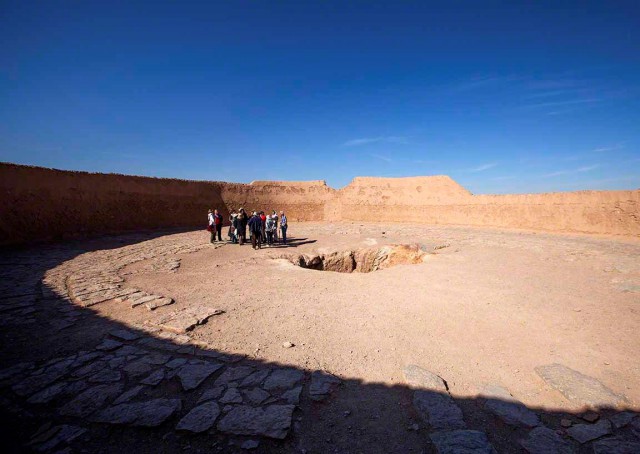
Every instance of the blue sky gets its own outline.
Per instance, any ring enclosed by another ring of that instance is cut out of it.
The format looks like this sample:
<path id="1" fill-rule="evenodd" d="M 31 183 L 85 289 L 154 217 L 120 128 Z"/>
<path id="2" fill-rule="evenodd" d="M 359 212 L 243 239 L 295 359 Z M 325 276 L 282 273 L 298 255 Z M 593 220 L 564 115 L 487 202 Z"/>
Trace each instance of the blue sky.
<path id="1" fill-rule="evenodd" d="M 3 0 L 0 11 L 0 160 L 55 168 L 194 179 L 247 182 L 257 179 L 305 180 L 322 178 L 333 187 L 343 187 L 355 176 L 449 175 L 474 193 L 519 193 L 595 189 L 634 189 L 640 187 L 640 1 L 407 2 L 308 2 L 302 1 L 156 2 L 39 2 Z"/>

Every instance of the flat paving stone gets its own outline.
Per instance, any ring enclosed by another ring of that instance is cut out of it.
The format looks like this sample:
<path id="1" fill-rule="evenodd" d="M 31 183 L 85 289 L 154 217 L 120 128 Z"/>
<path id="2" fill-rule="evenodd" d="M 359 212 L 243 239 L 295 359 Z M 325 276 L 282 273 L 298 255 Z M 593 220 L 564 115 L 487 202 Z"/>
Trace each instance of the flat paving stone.
<path id="1" fill-rule="evenodd" d="M 165 372 L 162 368 L 153 372 L 149 375 L 140 381 L 141 384 L 143 384 L 151 386 L 155 386 L 159 384 L 165 377 Z"/>
<path id="2" fill-rule="evenodd" d="M 28 402 L 34 404 L 40 404 L 47 403 L 51 401 L 62 394 L 65 389 L 69 384 L 66 382 L 58 382 L 31 396 L 27 401 Z"/>
<path id="3" fill-rule="evenodd" d="M 513 397 L 507 390 L 500 386 L 493 384 L 485 387 L 481 393 L 485 398 L 484 407 L 508 424 L 526 427 L 535 427 L 540 425 L 540 421 L 539 416 Z"/>
<path id="4" fill-rule="evenodd" d="M 555 431 L 545 427 L 537 427 L 530 431 L 526 439 L 521 441 L 521 445 L 529 454 L 571 454 L 573 451 L 571 444 L 565 440 Z"/>
<path id="5" fill-rule="evenodd" d="M 110 332 L 110 334 L 114 337 L 127 341 L 131 341 L 139 339 L 142 336 L 139 334 L 128 330 L 122 329 L 118 329 Z"/>
<path id="6" fill-rule="evenodd" d="M 196 388 L 207 378 L 222 367 L 222 365 L 210 362 L 200 365 L 194 365 L 188 364 L 182 367 L 178 370 L 177 375 L 181 382 L 183 389 L 187 391 Z"/>
<path id="7" fill-rule="evenodd" d="M 263 369 L 255 372 L 250 375 L 240 382 L 240 387 L 253 387 L 260 386 L 265 379 L 266 379 L 270 372 L 271 371 L 267 369 Z"/>
<path id="8" fill-rule="evenodd" d="M 96 347 L 96 350 L 105 351 L 111 351 L 121 347 L 124 345 L 122 342 L 111 339 L 105 339 L 101 344 Z"/>
<path id="9" fill-rule="evenodd" d="M 227 385 L 231 382 L 242 380 L 247 377 L 253 373 L 255 369 L 251 366 L 231 366 L 226 369 L 216 380 L 215 385 Z"/>
<path id="10" fill-rule="evenodd" d="M 295 406 L 291 405 L 273 405 L 265 408 L 246 406 L 239 406 L 232 409 L 220 420 L 217 426 L 220 431 L 237 435 L 262 436 L 278 439 L 284 439 L 287 435 L 289 431 Z"/>
<path id="11" fill-rule="evenodd" d="M 210 401 L 197 406 L 181 419 L 176 427 L 177 430 L 183 430 L 198 433 L 203 432 L 213 427 L 220 413 L 220 408 L 216 402 Z"/>
<path id="12" fill-rule="evenodd" d="M 552 365 L 539 366 L 535 368 L 536 373 L 551 386 L 565 396 L 570 401 L 582 405 L 595 408 L 600 408 L 605 407 L 614 408 L 627 402 L 624 396 L 618 395 L 604 385 L 599 380 L 581 373 L 561 364 L 550 364 Z"/>
<path id="13" fill-rule="evenodd" d="M 153 366 L 141 360 L 137 360 L 129 363 L 124 366 L 123 369 L 126 373 L 132 377 L 140 377 L 151 372 L 153 370 Z"/>
<path id="14" fill-rule="evenodd" d="M 327 398 L 333 388 L 340 384 L 341 380 L 334 376 L 320 371 L 314 371 L 311 376 L 311 382 L 309 390 L 310 398 L 315 401 L 321 401 Z"/>
<path id="15" fill-rule="evenodd" d="M 455 429 L 461 429 L 466 427 L 461 409 L 456 404 L 452 398 L 447 394 L 442 394 L 434 391 L 418 390 L 414 392 L 413 404 L 415 408 L 426 423 L 430 425 L 432 429 L 444 429 L 448 430 Z"/>
<path id="16" fill-rule="evenodd" d="M 36 371 L 31 375 L 15 384 L 12 389 L 15 393 L 21 396 L 25 396 L 33 394 L 52 384 L 66 375 L 70 369 L 70 367 L 73 363 L 74 359 L 69 359 L 65 360 L 59 361 L 46 368 L 39 373 Z"/>
<path id="17" fill-rule="evenodd" d="M 207 401 L 217 399 L 224 393 L 225 388 L 221 386 L 218 386 L 205 390 L 197 402 L 198 404 Z"/>
<path id="18" fill-rule="evenodd" d="M 237 388 L 229 388 L 226 392 L 218 401 L 222 404 L 233 404 L 242 403 L 243 400 L 241 395 Z"/>
<path id="19" fill-rule="evenodd" d="M 247 403 L 251 404 L 255 406 L 262 404 L 266 400 L 272 396 L 269 393 L 260 388 L 254 388 L 252 389 L 243 391 L 243 394 Z M 292 402 L 286 402 L 289 403 L 294 403 Z"/>
<path id="20" fill-rule="evenodd" d="M 299 387 L 294 388 L 283 393 L 280 397 L 281 400 L 285 401 L 289 404 L 291 404 L 298 405 L 300 401 L 300 397 L 302 390 L 302 386 L 297 386 Z"/>
<path id="21" fill-rule="evenodd" d="M 172 313 L 158 320 L 156 324 L 165 330 L 178 334 L 182 334 L 191 331 L 197 326 L 206 323 L 210 317 L 217 315 L 223 314 L 224 310 L 202 307 L 195 307 Z"/>
<path id="22" fill-rule="evenodd" d="M 582 444 L 596 439 L 612 433 L 612 429 L 610 421 L 603 419 L 594 424 L 579 424 L 567 429 L 567 433 L 573 438 Z"/>
<path id="23" fill-rule="evenodd" d="M 619 429 L 626 426 L 634 420 L 638 415 L 637 413 L 628 411 L 624 412 L 621 412 L 614 415 L 609 418 L 614 428 Z"/>
<path id="24" fill-rule="evenodd" d="M 299 382 L 301 381 L 304 376 L 304 372 L 294 369 L 275 369 L 264 382 L 263 388 L 268 391 L 289 389 L 295 386 Z"/>
<path id="25" fill-rule="evenodd" d="M 37 446 L 37 450 L 43 452 L 49 452 L 63 444 L 67 444 L 71 442 L 82 435 L 87 432 L 87 429 L 78 426 L 68 425 L 63 425 L 56 428 L 54 436 L 45 442 Z"/>
<path id="26" fill-rule="evenodd" d="M 454 430 L 446 432 L 437 432 L 430 435 L 430 438 L 439 454 L 498 454 L 489 442 L 484 432 L 472 430 Z"/>
<path id="27" fill-rule="evenodd" d="M 594 454 L 636 454 L 640 453 L 640 442 L 636 441 L 629 441 L 618 438 L 610 438 L 597 441 L 593 443 L 593 450 Z"/>
<path id="28" fill-rule="evenodd" d="M 155 300 L 150 301 L 144 304 L 147 309 L 152 311 L 158 308 L 174 304 L 174 300 L 171 298 L 166 297 L 162 297 Z"/>
<path id="29" fill-rule="evenodd" d="M 113 424 L 125 424 L 134 426 L 153 427 L 160 425 L 175 413 L 181 409 L 181 399 L 173 399 L 159 398 L 143 402 L 124 403 L 113 406 L 99 412 L 91 418 L 92 421 Z"/>
<path id="30" fill-rule="evenodd" d="M 183 358 L 176 358 L 169 361 L 165 364 L 165 366 L 171 369 L 175 369 L 187 363 L 187 359 Z"/>
<path id="31" fill-rule="evenodd" d="M 443 393 L 447 393 L 448 391 L 446 383 L 441 377 L 431 372 L 416 365 L 408 365 L 403 370 L 405 380 L 409 386 L 419 389 L 431 390 Z"/>
<path id="32" fill-rule="evenodd" d="M 133 398 L 140 394 L 140 393 L 144 388 L 144 386 L 138 385 L 121 394 L 119 397 L 114 400 L 113 404 L 116 405 L 127 402 Z"/>
<path id="33" fill-rule="evenodd" d="M 123 386 L 120 382 L 115 384 L 101 385 L 95 386 L 86 390 L 60 408 L 59 413 L 66 416 L 86 417 L 98 410 L 109 400 L 113 399 L 123 392 Z"/>
<path id="34" fill-rule="evenodd" d="M 120 381 L 122 378 L 122 373 L 116 370 L 112 370 L 108 368 L 105 368 L 93 375 L 88 378 L 88 381 L 92 383 L 110 383 Z"/>

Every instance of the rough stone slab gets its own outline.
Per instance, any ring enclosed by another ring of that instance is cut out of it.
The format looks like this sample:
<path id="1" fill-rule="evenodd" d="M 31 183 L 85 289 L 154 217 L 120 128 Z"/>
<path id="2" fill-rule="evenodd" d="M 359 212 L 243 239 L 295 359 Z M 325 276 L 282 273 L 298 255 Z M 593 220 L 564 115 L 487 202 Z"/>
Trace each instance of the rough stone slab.
<path id="1" fill-rule="evenodd" d="M 448 389 L 445 381 L 441 377 L 415 365 L 409 365 L 404 368 L 403 372 L 408 385 L 414 388 L 435 391 L 442 393 L 447 393 Z"/>
<path id="2" fill-rule="evenodd" d="M 250 390 L 243 391 L 243 394 L 247 402 L 255 406 L 262 404 L 266 400 L 272 395 L 265 391 L 260 388 L 254 388 Z M 294 403 L 292 402 L 286 402 L 289 403 Z M 287 392 L 294 391 L 292 390 Z"/>
<path id="3" fill-rule="evenodd" d="M 151 386 L 155 386 L 159 384 L 165 377 L 165 373 L 163 369 L 160 369 L 153 372 L 149 375 L 140 381 L 141 384 L 143 384 Z"/>
<path id="4" fill-rule="evenodd" d="M 217 387 L 216 387 L 208 389 L 203 393 L 197 403 L 199 404 L 210 400 L 218 399 L 223 393 L 225 388 L 221 386 Z"/>
<path id="5" fill-rule="evenodd" d="M 561 364 L 550 364 L 552 365 L 540 366 L 535 368 L 536 373 L 551 386 L 560 392 L 570 401 L 582 405 L 595 408 L 600 408 L 605 407 L 614 408 L 626 402 L 624 397 L 616 394 L 595 378 L 585 375 Z"/>
<path id="6" fill-rule="evenodd" d="M 122 393 L 123 385 L 119 383 L 107 385 L 99 385 L 88 389 L 60 408 L 60 414 L 68 416 L 86 417 L 100 408 L 109 400 L 114 398 Z"/>
<path id="7" fill-rule="evenodd" d="M 530 410 L 520 402 L 514 399 L 510 393 L 505 389 L 498 385 L 493 384 L 485 387 L 481 394 L 486 397 L 484 407 L 502 419 L 506 423 L 510 425 L 514 425 L 526 427 L 535 427 L 540 425 L 540 420 L 537 414 Z"/>
<path id="8" fill-rule="evenodd" d="M 95 351 L 93 352 L 88 352 L 80 354 L 74 361 L 71 366 L 71 368 L 74 368 L 82 366 L 86 364 L 104 356 L 104 353 Z"/>
<path id="9" fill-rule="evenodd" d="M 38 374 L 38 370 L 28 377 L 14 385 L 12 389 L 15 393 L 21 396 L 24 396 L 33 394 L 52 384 L 59 379 L 65 376 L 73 363 L 74 359 L 66 359 L 68 360 L 59 361 L 46 368 Z"/>
<path id="10" fill-rule="evenodd" d="M 110 407 L 98 413 L 91 418 L 92 421 L 101 422 L 111 424 L 126 424 L 135 426 L 152 427 L 160 425 L 175 413 L 181 409 L 181 399 L 171 399 L 159 398 L 143 402 L 124 403 Z"/>
<path id="11" fill-rule="evenodd" d="M 108 368 L 105 368 L 90 377 L 89 377 L 88 381 L 92 383 L 110 383 L 119 381 L 123 378 L 121 372 L 116 370 L 112 370 Z"/>
<path id="12" fill-rule="evenodd" d="M 115 351 L 115 355 L 117 356 L 121 356 L 138 355 L 145 353 L 145 351 L 139 348 L 132 346 L 126 345 L 121 348 Z"/>
<path id="13" fill-rule="evenodd" d="M 576 425 L 568 429 L 567 432 L 570 436 L 582 444 L 596 439 L 612 433 L 611 423 L 607 420 L 603 419 L 594 424 L 582 424 Z"/>
<path id="14" fill-rule="evenodd" d="M 139 339 L 141 336 L 137 333 L 135 333 L 131 331 L 123 329 L 116 329 L 118 330 L 111 331 L 110 334 L 114 337 L 127 341 L 131 341 Z"/>
<path id="15" fill-rule="evenodd" d="M 630 423 L 637 415 L 636 413 L 628 411 L 624 412 L 621 412 L 614 415 L 609 418 L 614 427 L 617 429 L 624 427 Z"/>
<path id="16" fill-rule="evenodd" d="M 171 298 L 165 297 L 161 297 L 161 298 L 154 300 L 145 303 L 145 306 L 147 309 L 152 311 L 160 307 L 167 306 L 173 304 L 174 304 L 174 300 Z"/>
<path id="17" fill-rule="evenodd" d="M 313 371 L 311 378 L 311 382 L 309 390 L 310 398 L 315 401 L 321 401 L 327 398 L 333 387 L 334 387 L 341 383 L 341 380 L 334 376 L 320 371 Z"/>
<path id="18" fill-rule="evenodd" d="M 87 429 L 81 427 L 68 425 L 62 425 L 55 428 L 55 435 L 47 441 L 39 445 L 36 449 L 42 452 L 47 452 L 52 450 L 62 444 L 67 444 L 87 432 Z"/>
<path id="19" fill-rule="evenodd" d="M 95 374 L 106 367 L 107 363 L 101 360 L 95 361 L 84 366 L 74 371 L 71 375 L 74 377 L 79 378 L 84 377 Z"/>
<path id="20" fill-rule="evenodd" d="M 154 352 L 150 354 L 143 357 L 142 360 L 143 362 L 154 365 L 164 365 L 170 360 L 171 356 L 166 354 L 157 352 Z"/>
<path id="21" fill-rule="evenodd" d="M 447 432 L 439 432 L 429 435 L 439 454 L 497 454 L 496 450 L 492 446 L 483 432 L 471 430 L 456 430 Z"/>
<path id="22" fill-rule="evenodd" d="M 418 390 L 414 392 L 413 405 L 426 423 L 427 422 L 433 429 L 444 429 L 448 430 L 455 429 L 461 429 L 466 427 L 462 412 L 449 395 L 432 391 Z"/>
<path id="23" fill-rule="evenodd" d="M 112 404 L 116 405 L 127 402 L 138 395 L 145 388 L 143 387 L 144 386 L 138 385 L 121 394 Z"/>
<path id="24" fill-rule="evenodd" d="M 96 347 L 96 350 L 107 351 L 111 351 L 121 347 L 124 345 L 123 343 L 115 340 L 109 339 L 105 339 L 101 344 Z"/>
<path id="25" fill-rule="evenodd" d="M 298 405 L 300 401 L 300 397 L 302 389 L 302 386 L 298 386 L 300 387 L 297 387 L 287 391 L 280 396 L 280 400 L 281 399 L 285 401 L 289 404 L 291 404 Z"/>
<path id="26" fill-rule="evenodd" d="M 304 375 L 302 371 L 294 369 L 275 369 L 264 382 L 263 388 L 268 391 L 290 389 L 303 379 Z"/>
<path id="27" fill-rule="evenodd" d="M 171 369 L 175 369 L 182 366 L 187 363 L 187 359 L 183 358 L 176 358 L 166 363 L 165 366 Z"/>
<path id="28" fill-rule="evenodd" d="M 640 453 L 640 442 L 634 441 L 628 441 L 618 438 L 610 438 L 597 441 L 593 443 L 593 448 L 594 454 L 636 454 Z"/>
<path id="29" fill-rule="evenodd" d="M 148 373 L 153 369 L 153 366 L 141 360 L 137 360 L 129 363 L 124 366 L 123 369 L 126 373 L 132 377 L 139 377 Z"/>
<path id="30" fill-rule="evenodd" d="M 136 299 L 131 302 L 131 307 L 134 308 L 147 302 L 152 301 L 159 298 L 159 296 L 157 295 L 148 295 L 141 298 Z"/>
<path id="31" fill-rule="evenodd" d="M 34 363 L 30 362 L 22 362 L 9 367 L 5 368 L 0 371 L 0 382 L 5 382 L 12 378 L 17 376 L 20 377 L 27 372 L 34 368 Z"/>
<path id="32" fill-rule="evenodd" d="M 527 438 L 521 442 L 521 446 L 530 454 L 571 454 L 573 450 L 571 445 L 553 430 L 545 427 L 537 427 L 530 431 Z"/>
<path id="33" fill-rule="evenodd" d="M 233 404 L 242 403 L 242 397 L 240 393 L 237 388 L 229 388 L 219 401 L 222 404 Z"/>
<path id="34" fill-rule="evenodd" d="M 155 323 L 163 329 L 178 334 L 183 334 L 194 329 L 197 326 L 205 323 L 212 316 L 223 314 L 225 312 L 219 309 L 205 308 L 189 308 L 179 312 L 175 312 L 160 319 Z"/>
<path id="35" fill-rule="evenodd" d="M 65 382 L 60 382 L 54 384 L 35 394 L 31 396 L 28 400 L 29 403 L 36 404 L 40 404 L 47 403 L 51 401 L 57 397 L 62 394 L 62 393 L 69 384 Z"/>
<path id="36" fill-rule="evenodd" d="M 266 379 L 270 372 L 271 371 L 267 369 L 263 369 L 255 372 L 250 375 L 246 378 L 240 383 L 240 387 L 253 387 L 260 386 L 265 379 Z"/>
<path id="37" fill-rule="evenodd" d="M 187 391 L 196 388 L 207 378 L 222 367 L 222 365 L 210 362 L 200 365 L 194 365 L 188 364 L 180 368 L 177 375 L 181 382 L 183 389 Z"/>
<path id="38" fill-rule="evenodd" d="M 251 366 L 235 366 L 233 367 L 228 367 L 216 380 L 215 385 L 218 386 L 226 385 L 229 386 L 230 382 L 234 382 L 245 378 L 254 372 L 255 369 Z"/>
<path id="39" fill-rule="evenodd" d="M 285 438 L 290 428 L 293 412 L 295 407 L 292 405 L 275 405 L 264 408 L 256 408 L 249 406 L 239 406 L 232 409 L 220 420 L 217 427 L 220 431 L 237 435 L 262 436 L 279 439 Z"/>
<path id="40" fill-rule="evenodd" d="M 206 431 L 212 427 L 220 414 L 220 409 L 217 403 L 210 401 L 202 404 L 194 408 L 186 415 L 181 419 L 176 427 L 177 430 L 183 430 L 198 433 Z"/>

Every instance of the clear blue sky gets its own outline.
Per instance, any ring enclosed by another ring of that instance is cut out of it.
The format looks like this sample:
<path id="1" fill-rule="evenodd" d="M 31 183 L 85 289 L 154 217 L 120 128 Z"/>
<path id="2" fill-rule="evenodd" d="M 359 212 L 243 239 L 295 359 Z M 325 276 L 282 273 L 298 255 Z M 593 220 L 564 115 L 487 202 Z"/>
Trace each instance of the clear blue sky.
<path id="1" fill-rule="evenodd" d="M 0 6 L 0 160 L 55 168 L 182 178 L 247 182 L 256 179 L 306 180 L 323 178 L 333 187 L 343 187 L 355 176 L 403 176 L 448 174 L 474 193 L 540 192 L 588 189 L 634 189 L 640 187 L 640 1 L 381 2 L 315 1 L 140 2 L 132 1 L 1 1 Z"/>

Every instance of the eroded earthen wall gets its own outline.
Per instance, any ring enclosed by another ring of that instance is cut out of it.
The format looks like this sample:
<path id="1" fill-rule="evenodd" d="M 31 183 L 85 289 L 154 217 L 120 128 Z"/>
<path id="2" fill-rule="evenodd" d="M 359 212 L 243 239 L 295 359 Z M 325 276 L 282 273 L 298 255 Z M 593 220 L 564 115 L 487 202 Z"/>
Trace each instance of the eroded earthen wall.
<path id="1" fill-rule="evenodd" d="M 497 196 L 489 195 L 475 196 L 446 176 L 402 178 L 358 178 L 341 190 L 330 189 L 323 181 L 299 182 L 279 182 L 257 181 L 250 184 L 193 181 L 65 171 L 0 163 L 0 245 L 6 245 L 132 230 L 178 227 L 205 228 L 207 208 L 218 208 L 228 220 L 229 209 L 285 210 L 291 222 L 314 221 L 411 222 L 429 224 L 449 224 L 517 228 L 563 232 L 575 232 L 640 236 L 640 191 L 589 191 L 566 193 Z"/>

